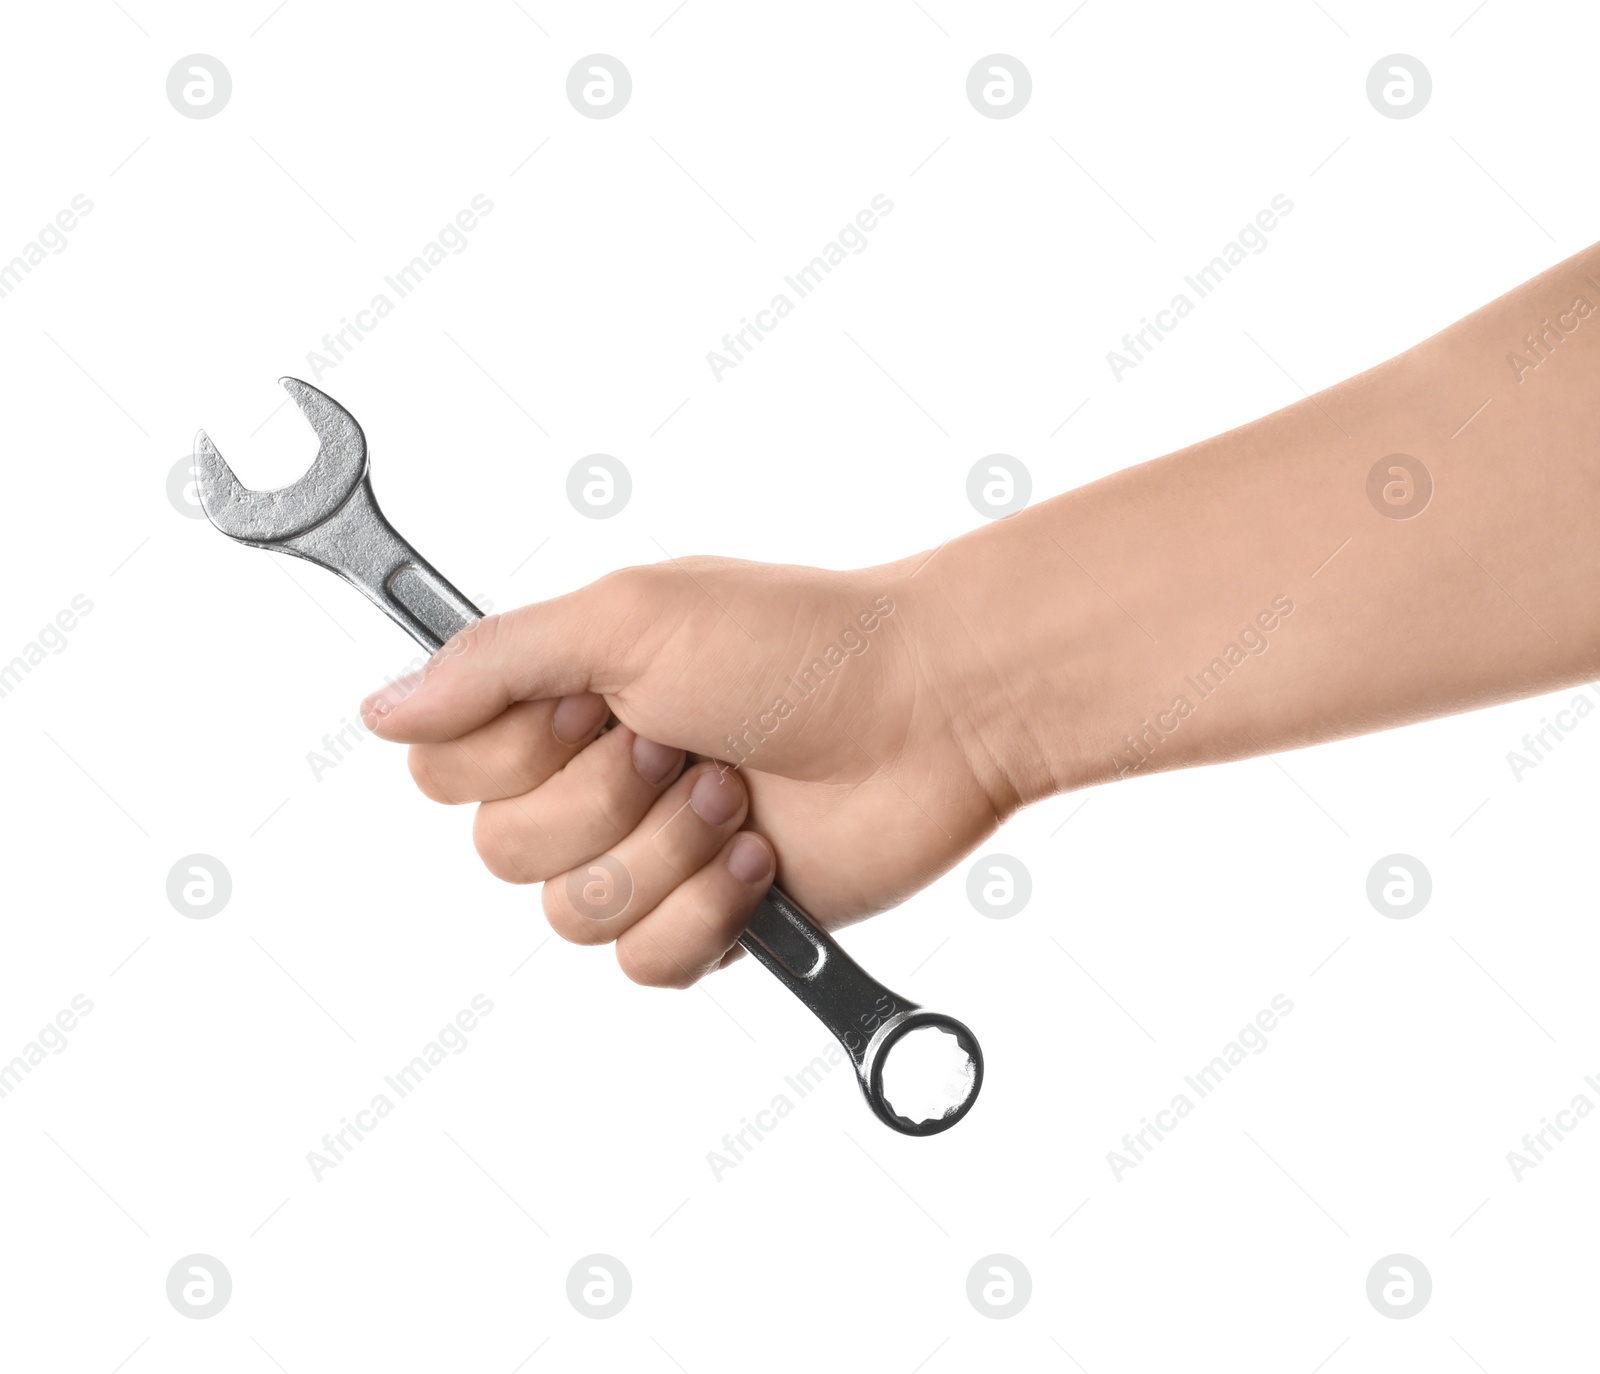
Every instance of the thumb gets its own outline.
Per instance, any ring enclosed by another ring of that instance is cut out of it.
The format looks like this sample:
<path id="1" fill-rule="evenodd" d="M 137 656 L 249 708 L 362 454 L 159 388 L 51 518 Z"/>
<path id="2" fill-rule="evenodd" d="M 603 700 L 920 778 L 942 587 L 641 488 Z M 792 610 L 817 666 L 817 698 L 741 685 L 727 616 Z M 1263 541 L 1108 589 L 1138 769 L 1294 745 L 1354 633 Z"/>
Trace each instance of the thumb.
<path id="1" fill-rule="evenodd" d="M 381 737 L 395 742 L 422 743 L 455 739 L 495 718 L 514 702 L 564 697 L 592 691 L 615 691 L 631 680 L 642 653 L 640 637 L 653 623 L 658 629 L 662 621 L 647 580 L 616 574 L 571 594 L 484 618 L 451 638 L 422 669 L 369 695 L 360 705 L 363 723 Z"/>

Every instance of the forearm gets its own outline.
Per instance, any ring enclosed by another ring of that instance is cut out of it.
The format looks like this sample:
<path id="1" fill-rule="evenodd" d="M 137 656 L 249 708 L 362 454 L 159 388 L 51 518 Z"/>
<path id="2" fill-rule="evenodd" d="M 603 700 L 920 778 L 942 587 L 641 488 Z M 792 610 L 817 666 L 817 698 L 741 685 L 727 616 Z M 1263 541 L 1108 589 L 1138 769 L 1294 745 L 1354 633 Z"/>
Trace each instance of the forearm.
<path id="1" fill-rule="evenodd" d="M 1559 265 L 1386 364 L 1245 427 L 1084 487 L 954 541 L 904 581 L 906 602 L 938 638 L 969 738 L 963 742 L 994 790 L 1019 802 L 1120 776 L 1242 757 L 1366 732 L 1548 690 L 1593 677 L 1600 668 L 1600 247 Z M 1392 454 L 1420 461 L 1434 488 L 1422 512 L 1419 487 L 1385 461 L 1371 498 L 1369 474 Z"/>

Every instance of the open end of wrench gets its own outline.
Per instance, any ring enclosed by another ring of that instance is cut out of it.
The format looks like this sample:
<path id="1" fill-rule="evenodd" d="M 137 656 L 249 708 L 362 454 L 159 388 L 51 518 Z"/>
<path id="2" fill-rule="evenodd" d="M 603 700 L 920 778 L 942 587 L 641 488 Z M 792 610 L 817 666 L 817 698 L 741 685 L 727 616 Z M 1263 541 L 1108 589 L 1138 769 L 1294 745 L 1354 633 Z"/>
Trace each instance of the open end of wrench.
<path id="1" fill-rule="evenodd" d="M 328 395 L 298 379 L 286 377 L 279 379 L 317 435 L 320 445 L 317 457 L 305 475 L 288 486 L 271 491 L 254 491 L 242 485 L 204 430 L 197 435 L 194 454 L 199 500 L 208 518 L 222 532 L 239 541 L 260 546 L 272 546 L 323 523 L 345 503 L 364 477 L 368 463 L 365 436 L 356 419 Z"/>

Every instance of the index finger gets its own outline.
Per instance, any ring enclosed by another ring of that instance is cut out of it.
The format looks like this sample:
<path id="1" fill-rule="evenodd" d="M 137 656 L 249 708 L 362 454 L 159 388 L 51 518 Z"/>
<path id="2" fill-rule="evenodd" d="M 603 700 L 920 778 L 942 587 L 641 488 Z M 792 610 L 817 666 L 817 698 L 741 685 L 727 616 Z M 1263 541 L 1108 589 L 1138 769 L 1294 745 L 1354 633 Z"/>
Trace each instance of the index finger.
<path id="1" fill-rule="evenodd" d="M 615 682 L 626 666 L 620 637 L 599 613 L 591 588 L 480 620 L 452 637 L 423 668 L 369 695 L 360 706 L 362 722 L 383 739 L 408 743 L 435 743 L 455 739 L 497 717 L 514 702 L 571 696 L 590 691 L 596 683 Z"/>

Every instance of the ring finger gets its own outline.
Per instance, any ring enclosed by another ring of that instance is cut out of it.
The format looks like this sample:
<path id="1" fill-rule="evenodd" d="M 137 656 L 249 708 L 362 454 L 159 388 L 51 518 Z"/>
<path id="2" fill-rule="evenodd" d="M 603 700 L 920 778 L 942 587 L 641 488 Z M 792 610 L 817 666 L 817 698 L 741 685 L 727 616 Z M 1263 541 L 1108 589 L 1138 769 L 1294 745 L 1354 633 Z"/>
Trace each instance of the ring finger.
<path id="1" fill-rule="evenodd" d="M 663 794 L 634 830 L 609 850 L 545 883 L 541 900 L 548 920 L 557 933 L 576 944 L 610 943 L 645 916 L 714 857 L 743 822 L 748 809 L 746 790 L 737 773 L 711 761 L 696 765 Z"/>
<path id="2" fill-rule="evenodd" d="M 682 767 L 685 753 L 640 736 L 620 726 L 587 747 L 549 781 L 522 796 L 486 802 L 477 809 L 473 840 L 487 868 L 506 882 L 527 883 L 547 880 L 585 858 L 605 851 L 632 831 Z"/>

